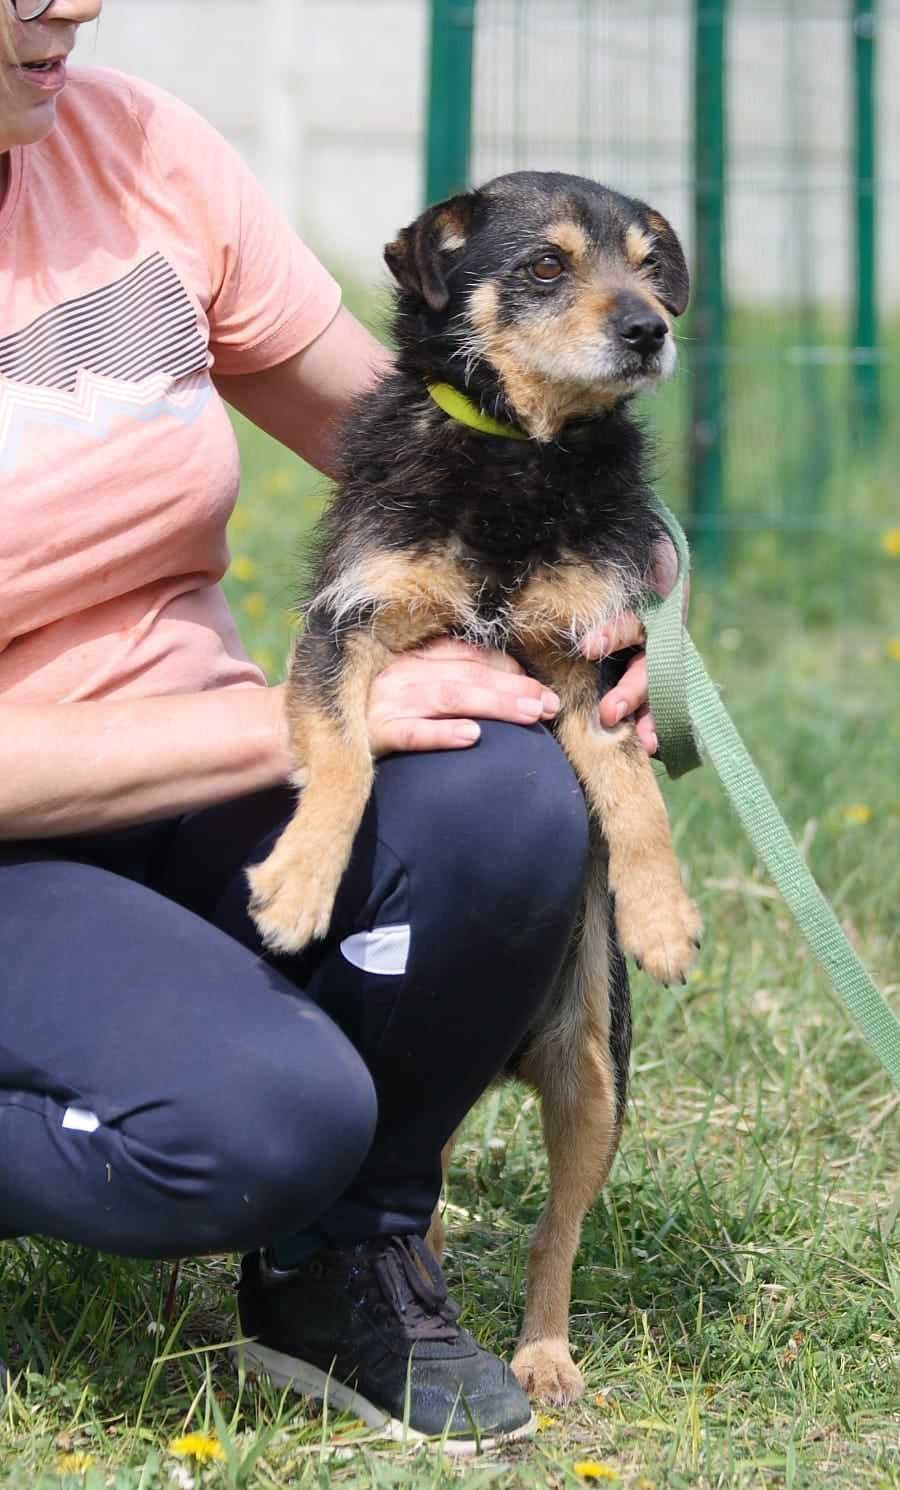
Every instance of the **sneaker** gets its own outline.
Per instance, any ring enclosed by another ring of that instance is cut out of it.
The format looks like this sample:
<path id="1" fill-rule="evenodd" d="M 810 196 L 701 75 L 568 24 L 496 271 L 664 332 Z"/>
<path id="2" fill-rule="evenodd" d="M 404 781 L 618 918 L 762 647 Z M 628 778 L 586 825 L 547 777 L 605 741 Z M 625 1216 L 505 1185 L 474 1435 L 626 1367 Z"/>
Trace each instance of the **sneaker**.
<path id="1" fill-rule="evenodd" d="M 447 1452 L 461 1454 L 487 1449 L 499 1442 L 531 1436 L 536 1425 L 528 1399 L 507 1365 L 483 1348 L 457 1323 L 458 1309 L 449 1297 L 441 1269 L 418 1235 L 375 1239 L 341 1250 L 320 1252 L 297 1269 L 278 1271 L 264 1252 L 245 1257 L 237 1294 L 242 1331 L 252 1339 L 236 1348 L 238 1364 L 306 1395 L 326 1400 L 332 1409 L 349 1411 L 390 1438 L 405 1441 L 440 1436 Z"/>

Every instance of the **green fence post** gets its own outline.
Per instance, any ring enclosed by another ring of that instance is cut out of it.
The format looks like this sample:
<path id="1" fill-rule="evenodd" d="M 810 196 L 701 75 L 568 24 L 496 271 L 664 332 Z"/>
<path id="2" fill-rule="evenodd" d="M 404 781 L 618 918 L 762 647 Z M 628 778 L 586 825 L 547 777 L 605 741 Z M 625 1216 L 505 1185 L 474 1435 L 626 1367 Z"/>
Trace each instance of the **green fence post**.
<path id="1" fill-rule="evenodd" d="M 469 183 L 472 113 L 473 60 L 476 0 L 431 0 L 430 75 L 426 139 L 425 192 L 427 202 L 434 202 L 466 188 Z"/>
<path id="2" fill-rule="evenodd" d="M 854 66 L 854 207 L 855 243 L 854 378 L 858 436 L 864 444 L 875 444 L 880 426 L 880 373 L 878 359 L 877 256 L 876 215 L 877 211 L 876 96 L 877 0 L 853 0 Z"/>
<path id="3" fill-rule="evenodd" d="M 727 133 L 726 49 L 726 0 L 694 0 L 694 305 L 690 333 L 696 340 L 693 350 L 690 429 L 690 525 L 697 556 L 716 572 L 723 566 L 722 515 L 722 480 L 725 440 L 725 354 L 726 322 L 725 263 L 725 180 Z"/>

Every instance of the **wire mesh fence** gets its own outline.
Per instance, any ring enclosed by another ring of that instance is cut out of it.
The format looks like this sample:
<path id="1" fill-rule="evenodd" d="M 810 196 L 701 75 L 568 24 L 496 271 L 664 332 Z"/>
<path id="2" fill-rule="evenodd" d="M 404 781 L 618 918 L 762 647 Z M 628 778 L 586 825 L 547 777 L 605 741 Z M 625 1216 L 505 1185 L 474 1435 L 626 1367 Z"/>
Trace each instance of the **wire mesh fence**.
<path id="1" fill-rule="evenodd" d="M 660 485 L 691 526 L 696 549 L 712 571 L 733 572 L 735 563 L 795 568 L 798 584 L 808 572 L 844 604 L 862 600 L 847 574 L 850 550 L 871 547 L 897 523 L 896 473 L 900 451 L 900 169 L 900 101 L 889 83 L 900 63 L 900 4 L 893 0 L 621 0 L 447 0 L 442 21 L 462 38 L 473 22 L 470 181 L 518 168 L 558 169 L 585 174 L 652 203 L 670 218 L 684 240 L 694 271 L 694 309 L 678 329 L 683 374 L 644 410 L 660 434 Z"/>

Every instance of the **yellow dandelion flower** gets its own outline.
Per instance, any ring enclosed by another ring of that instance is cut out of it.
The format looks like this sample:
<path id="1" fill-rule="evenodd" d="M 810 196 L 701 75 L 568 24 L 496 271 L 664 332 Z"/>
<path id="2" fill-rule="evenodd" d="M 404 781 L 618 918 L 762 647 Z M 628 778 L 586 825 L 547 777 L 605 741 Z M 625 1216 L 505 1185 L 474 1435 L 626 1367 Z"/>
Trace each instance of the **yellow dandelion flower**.
<path id="1" fill-rule="evenodd" d="M 263 618 L 267 609 L 267 603 L 264 595 L 258 592 L 251 592 L 245 596 L 242 602 L 242 608 L 249 617 L 258 620 Z"/>
<path id="2" fill-rule="evenodd" d="M 864 825 L 869 823 L 874 816 L 872 808 L 863 803 L 854 803 L 846 806 L 841 813 L 842 821 L 849 826 Z"/>
<path id="3" fill-rule="evenodd" d="M 237 579 L 242 582 L 249 582 L 256 578 L 258 571 L 258 564 L 248 555 L 238 555 L 233 559 L 230 572 Z"/>
<path id="4" fill-rule="evenodd" d="M 85 1474 L 95 1462 L 93 1455 L 75 1452 L 63 1455 L 58 1463 L 58 1472 L 65 1473 Z"/>
<path id="5" fill-rule="evenodd" d="M 577 1461 L 573 1466 L 574 1472 L 581 1478 L 591 1480 L 605 1480 L 610 1481 L 618 1479 L 619 1475 L 617 1471 L 608 1466 L 593 1460 Z"/>
<path id="6" fill-rule="evenodd" d="M 270 472 L 263 480 L 263 490 L 268 495 L 284 495 L 290 491 L 292 484 L 292 473 L 287 468 L 280 468 Z"/>
<path id="7" fill-rule="evenodd" d="M 245 507 L 239 506 L 233 512 L 229 521 L 232 531 L 240 533 L 245 532 L 251 527 L 252 523 L 251 515 Z"/>
<path id="8" fill-rule="evenodd" d="M 605 1394 L 602 1393 L 595 1396 L 595 1404 L 599 1407 L 605 1409 L 609 1407 L 609 1397 Z"/>
<path id="9" fill-rule="evenodd" d="M 900 557 L 900 527 L 892 527 L 885 530 L 881 536 L 881 547 L 884 553 L 891 557 L 897 558 Z"/>
<path id="10" fill-rule="evenodd" d="M 900 637 L 892 637 L 886 644 L 886 653 L 889 659 L 896 661 L 900 661 Z"/>
<path id="11" fill-rule="evenodd" d="M 195 1432 L 183 1436 L 173 1441 L 169 1446 L 169 1452 L 178 1457 L 191 1457 L 201 1462 L 225 1459 L 224 1450 L 215 1436 L 205 1433 Z"/>
<path id="12" fill-rule="evenodd" d="M 559 1420 L 549 1414 L 538 1414 L 537 1419 L 537 1431 L 545 1431 L 556 1426 Z"/>

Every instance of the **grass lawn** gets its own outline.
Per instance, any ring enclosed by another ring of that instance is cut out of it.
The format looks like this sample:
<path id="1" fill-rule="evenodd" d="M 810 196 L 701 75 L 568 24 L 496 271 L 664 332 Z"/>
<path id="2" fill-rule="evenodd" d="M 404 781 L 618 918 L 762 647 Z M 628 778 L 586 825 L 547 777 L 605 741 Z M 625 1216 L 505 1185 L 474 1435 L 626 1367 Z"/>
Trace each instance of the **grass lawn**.
<path id="1" fill-rule="evenodd" d="M 568 1487 L 610 1482 L 629 1490 L 900 1488 L 900 1288 L 897 1096 L 854 1032 L 745 843 L 709 769 L 666 787 L 680 852 L 708 927 L 703 955 L 685 990 L 662 991 L 635 973 L 635 1059 L 628 1126 L 610 1185 L 587 1225 L 575 1278 L 572 1331 L 589 1388 L 581 1405 L 544 1415 L 535 1443 L 460 1469 L 439 1455 L 388 1451 L 352 1422 L 326 1423 L 311 1406 L 233 1376 L 222 1347 L 236 1334 L 232 1259 L 185 1264 L 171 1298 L 169 1267 L 108 1260 L 48 1243 L 0 1246 L 0 1347 L 18 1374 L 0 1409 L 0 1486 L 36 1490 L 339 1487 Z M 891 458 L 879 466 L 846 465 L 836 489 L 846 520 L 777 539 L 755 528 L 734 537 L 729 582 L 695 584 L 692 629 L 729 706 L 830 899 L 894 1006 L 900 1008 L 900 615 L 900 528 Z M 545 1171 L 536 1106 L 527 1093 L 510 1089 L 483 1102 L 456 1151 L 449 1195 L 450 1275 L 468 1325 L 497 1350 L 510 1352 L 520 1312 L 528 1234 L 543 1201 Z M 235 562 L 227 586 L 250 647 L 274 678 L 282 671 L 295 564 L 321 490 L 299 463 L 242 426 L 246 491 L 231 527 Z M 168 1446 L 188 1432 L 216 1434 L 223 1459 L 178 1458 Z M 740 459 L 753 469 L 752 439 Z"/>

